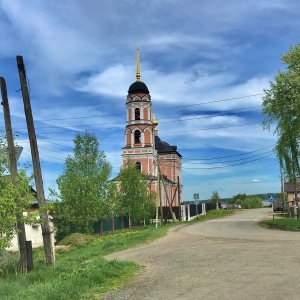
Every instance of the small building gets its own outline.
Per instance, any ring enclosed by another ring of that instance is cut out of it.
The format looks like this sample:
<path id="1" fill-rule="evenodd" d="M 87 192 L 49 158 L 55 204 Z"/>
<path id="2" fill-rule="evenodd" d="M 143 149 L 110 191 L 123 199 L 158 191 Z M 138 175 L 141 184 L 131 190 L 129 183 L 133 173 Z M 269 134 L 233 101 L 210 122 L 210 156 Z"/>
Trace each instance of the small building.
<path id="1" fill-rule="evenodd" d="M 288 207 L 290 207 L 294 206 L 295 198 L 295 184 L 291 182 L 285 182 L 284 185 L 284 191 L 285 191 L 287 195 L 287 199 L 286 202 Z M 300 200 L 300 178 L 297 178 L 296 180 L 297 198 L 297 202 L 299 202 Z"/>
<path id="2" fill-rule="evenodd" d="M 37 248 L 43 246 L 43 240 L 42 229 L 40 224 L 25 224 L 25 226 L 26 240 L 32 242 L 32 246 L 33 248 Z M 19 249 L 18 238 L 16 234 L 11 241 L 11 246 L 6 250 L 18 251 Z M 37 201 L 33 201 L 29 209 L 25 212 L 22 214 L 25 216 L 37 210 L 38 210 L 39 206 Z M 54 232 L 54 226 L 53 217 L 49 215 L 48 216 L 50 223 L 50 228 L 53 230 L 50 230 Z M 36 199 L 36 192 L 31 186 L 31 192 Z M 54 233 L 52 233 L 51 237 L 53 244 L 55 240 L 54 237 Z"/>

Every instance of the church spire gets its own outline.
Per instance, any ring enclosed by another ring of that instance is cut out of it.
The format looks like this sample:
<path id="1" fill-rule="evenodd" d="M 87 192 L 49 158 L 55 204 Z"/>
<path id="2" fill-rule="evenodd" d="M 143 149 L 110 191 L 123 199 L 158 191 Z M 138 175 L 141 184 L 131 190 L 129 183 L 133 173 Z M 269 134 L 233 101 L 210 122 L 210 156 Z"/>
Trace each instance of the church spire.
<path id="1" fill-rule="evenodd" d="M 139 42 L 137 42 L 136 58 L 136 81 L 139 82 L 140 80 L 140 65 L 139 50 Z"/>

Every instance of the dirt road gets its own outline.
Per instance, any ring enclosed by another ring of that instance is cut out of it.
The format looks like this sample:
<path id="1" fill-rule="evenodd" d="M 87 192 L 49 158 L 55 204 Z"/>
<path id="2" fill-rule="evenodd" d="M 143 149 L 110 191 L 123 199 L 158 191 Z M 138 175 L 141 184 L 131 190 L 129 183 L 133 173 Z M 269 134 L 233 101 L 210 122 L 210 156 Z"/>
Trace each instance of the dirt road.
<path id="1" fill-rule="evenodd" d="M 142 270 L 126 288 L 102 298 L 106 300 L 117 299 L 127 299 L 138 300 L 150 299 L 154 300 L 161 299 L 167 300 L 182 299 L 196 300 L 201 299 L 241 299 L 245 300 L 252 299 L 300 299 L 299 281 L 300 275 L 300 259 L 298 253 L 300 246 L 300 233 L 264 229 L 257 225 L 258 221 L 267 217 L 270 213 L 270 209 L 258 209 L 256 210 L 242 211 L 233 216 L 221 219 L 198 223 L 171 230 L 166 237 L 161 238 L 149 244 L 109 255 L 108 259 L 131 260 L 145 266 Z"/>

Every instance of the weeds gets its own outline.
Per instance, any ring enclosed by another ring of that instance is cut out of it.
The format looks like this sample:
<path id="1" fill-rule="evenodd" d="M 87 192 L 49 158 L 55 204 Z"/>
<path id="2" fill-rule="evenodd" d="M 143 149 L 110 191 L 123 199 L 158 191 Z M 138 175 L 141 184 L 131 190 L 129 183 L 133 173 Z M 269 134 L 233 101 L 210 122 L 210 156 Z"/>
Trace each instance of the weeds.
<path id="1" fill-rule="evenodd" d="M 18 274 L 19 264 L 19 253 L 10 251 L 4 251 L 0 252 L 0 277 L 6 277 L 10 275 L 11 274 Z"/>

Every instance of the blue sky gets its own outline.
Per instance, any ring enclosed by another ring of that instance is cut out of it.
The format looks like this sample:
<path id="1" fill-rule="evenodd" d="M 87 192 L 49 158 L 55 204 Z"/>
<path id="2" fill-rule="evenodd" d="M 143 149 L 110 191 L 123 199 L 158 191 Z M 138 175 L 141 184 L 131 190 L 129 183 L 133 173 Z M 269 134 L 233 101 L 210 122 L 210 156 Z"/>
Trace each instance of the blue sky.
<path id="1" fill-rule="evenodd" d="M 121 149 L 124 145 L 125 101 L 129 85 L 135 81 L 135 60 L 136 42 L 140 42 L 141 79 L 149 88 L 156 117 L 159 122 L 158 128 L 160 138 L 177 147 L 183 158 L 182 163 L 183 200 L 193 200 L 193 193 L 199 193 L 202 200 L 209 198 L 217 190 L 222 198 L 228 198 L 237 194 L 274 193 L 280 191 L 279 165 L 273 150 L 276 139 L 272 132 L 264 131 L 261 125 L 261 108 L 263 89 L 267 89 L 279 69 L 284 69 L 279 56 L 288 51 L 290 46 L 299 43 L 300 1 L 258 0 L 249 1 L 143 0 L 62 0 L 58 1 L 32 0 L 0 0 L 0 76 L 6 78 L 13 130 L 19 133 L 17 143 L 24 147 L 20 160 L 21 165 L 31 161 L 30 149 L 26 127 L 22 97 L 16 63 L 16 55 L 23 56 L 30 85 L 31 102 L 41 161 L 45 194 L 49 195 L 48 187 L 56 189 L 56 179 L 62 172 L 65 158 L 73 153 L 73 140 L 76 133 L 87 130 L 96 135 L 104 152 L 113 167 L 113 177 L 117 174 L 121 165 Z M 1 111 L 0 128 L 4 129 L 3 111 Z"/>

